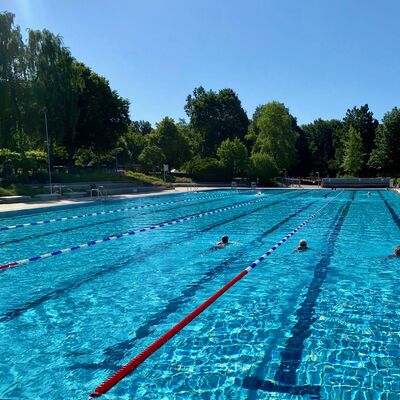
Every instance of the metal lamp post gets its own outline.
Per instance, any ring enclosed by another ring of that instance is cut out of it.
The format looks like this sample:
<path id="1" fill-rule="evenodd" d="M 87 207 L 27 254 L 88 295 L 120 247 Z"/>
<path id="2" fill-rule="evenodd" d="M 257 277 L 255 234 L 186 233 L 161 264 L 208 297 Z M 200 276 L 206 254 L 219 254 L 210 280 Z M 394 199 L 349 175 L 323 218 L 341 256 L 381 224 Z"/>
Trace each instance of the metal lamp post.
<path id="1" fill-rule="evenodd" d="M 52 194 L 52 182 L 51 171 L 50 152 L 49 137 L 48 133 L 47 114 L 47 109 L 44 109 L 45 128 L 46 134 L 47 145 L 48 163 L 49 182 L 50 186 L 50 194 Z"/>

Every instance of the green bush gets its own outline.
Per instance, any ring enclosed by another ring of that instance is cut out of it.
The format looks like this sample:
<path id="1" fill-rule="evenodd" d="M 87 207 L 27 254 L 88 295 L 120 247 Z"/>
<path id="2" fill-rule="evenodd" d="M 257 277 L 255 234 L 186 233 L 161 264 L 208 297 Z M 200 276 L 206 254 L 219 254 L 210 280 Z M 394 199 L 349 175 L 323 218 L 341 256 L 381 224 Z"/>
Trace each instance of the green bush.
<path id="1" fill-rule="evenodd" d="M 229 172 L 217 159 L 211 158 L 195 158 L 186 163 L 185 169 L 189 176 L 195 180 L 200 181 L 220 182 L 229 180 Z"/>

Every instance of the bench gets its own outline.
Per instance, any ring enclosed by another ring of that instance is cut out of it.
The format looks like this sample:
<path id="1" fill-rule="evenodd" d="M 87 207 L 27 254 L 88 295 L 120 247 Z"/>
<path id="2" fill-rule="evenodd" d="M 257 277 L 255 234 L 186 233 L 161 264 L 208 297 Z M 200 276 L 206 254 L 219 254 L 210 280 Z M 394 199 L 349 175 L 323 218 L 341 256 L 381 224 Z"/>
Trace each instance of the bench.
<path id="1" fill-rule="evenodd" d="M 5 204 L 16 203 L 23 202 L 31 200 L 31 197 L 29 196 L 15 195 L 17 196 L 1 196 L 0 199 L 0 203 Z"/>

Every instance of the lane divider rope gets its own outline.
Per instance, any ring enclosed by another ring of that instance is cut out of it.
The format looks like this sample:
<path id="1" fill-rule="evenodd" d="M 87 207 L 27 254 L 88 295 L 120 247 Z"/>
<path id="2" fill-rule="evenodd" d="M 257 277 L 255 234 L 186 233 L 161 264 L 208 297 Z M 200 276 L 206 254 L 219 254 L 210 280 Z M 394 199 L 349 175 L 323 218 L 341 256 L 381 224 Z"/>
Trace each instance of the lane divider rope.
<path id="1" fill-rule="evenodd" d="M 145 349 L 107 379 L 103 382 L 89 395 L 89 399 L 100 397 L 107 392 L 133 371 L 155 352 L 166 343 L 206 309 L 235 284 L 246 275 L 267 257 L 275 251 L 292 236 L 306 225 L 337 198 L 344 191 L 342 191 L 334 197 L 318 210 L 284 237 L 266 252 L 216 292 L 204 302 L 169 330 L 161 336 Z"/>
<path id="2" fill-rule="evenodd" d="M 57 218 L 32 222 L 21 224 L 0 227 L 0 231 L 2 231 L 20 228 L 26 228 L 26 227 L 39 225 L 57 222 L 76 219 L 94 216 L 116 213 L 126 211 L 135 210 L 159 206 L 167 205 L 184 202 L 188 202 L 198 200 L 214 198 L 223 197 L 227 197 L 227 194 L 221 194 L 219 195 L 208 196 L 204 196 L 188 199 L 178 200 L 166 202 L 162 202 L 131 207 L 122 208 L 111 210 L 102 211 L 84 214 Z"/>
<path id="3" fill-rule="evenodd" d="M 51 252 L 21 260 L 12 262 L 6 264 L 0 265 L 0 270 L 9 269 L 24 264 L 59 255 L 65 253 L 92 246 L 97 244 L 122 238 L 131 235 L 133 235 L 148 231 L 183 222 L 222 212 L 260 202 L 269 198 L 265 197 L 264 199 L 252 200 L 230 206 L 219 208 L 209 211 L 205 211 L 200 213 L 177 218 L 158 224 L 129 231 L 116 235 L 109 236 L 98 240 L 93 240 L 83 244 L 66 248 L 64 249 Z"/>

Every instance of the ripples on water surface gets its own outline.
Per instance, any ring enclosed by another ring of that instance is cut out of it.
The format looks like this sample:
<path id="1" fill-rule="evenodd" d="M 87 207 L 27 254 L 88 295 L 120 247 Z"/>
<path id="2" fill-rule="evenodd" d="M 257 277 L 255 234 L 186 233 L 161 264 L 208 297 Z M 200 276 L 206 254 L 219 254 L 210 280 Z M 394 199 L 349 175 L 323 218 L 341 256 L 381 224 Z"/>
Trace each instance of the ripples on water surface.
<path id="1" fill-rule="evenodd" d="M 20 266 L 0 273 L 0 399 L 84 399 L 97 385 L 148 345 L 339 192 L 329 191 L 285 191 L 273 190 L 256 197 L 254 191 L 230 192 L 225 196 L 0 232 L 0 264 L 33 256 L 179 217 L 254 199 L 263 201 L 227 211 Z M 105 395 L 105 399 L 385 399 L 400 399 L 400 289 L 400 259 L 384 259 L 399 242 L 400 197 L 389 191 L 374 191 L 369 198 L 366 191 L 345 191 L 326 209 L 127 378 Z M 57 217 L 205 195 L 191 193 L 107 203 L 2 219 L 1 226 Z M 224 233 L 237 242 L 220 251 L 208 250 Z M 306 238 L 313 251 L 290 254 L 300 238 Z"/>

